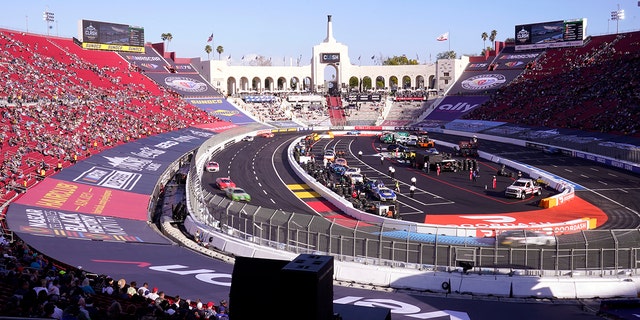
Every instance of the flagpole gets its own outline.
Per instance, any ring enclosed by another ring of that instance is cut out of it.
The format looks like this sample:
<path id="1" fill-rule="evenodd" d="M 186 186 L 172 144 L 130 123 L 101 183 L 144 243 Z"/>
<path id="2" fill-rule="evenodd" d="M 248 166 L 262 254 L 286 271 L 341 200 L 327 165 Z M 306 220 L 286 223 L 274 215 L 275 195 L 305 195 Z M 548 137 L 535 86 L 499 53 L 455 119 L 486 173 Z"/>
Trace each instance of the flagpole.
<path id="1" fill-rule="evenodd" d="M 451 51 L 450 48 L 450 40 L 451 36 L 450 31 L 447 32 L 448 34 L 447 40 L 448 44 L 448 49 L 449 53 Z"/>

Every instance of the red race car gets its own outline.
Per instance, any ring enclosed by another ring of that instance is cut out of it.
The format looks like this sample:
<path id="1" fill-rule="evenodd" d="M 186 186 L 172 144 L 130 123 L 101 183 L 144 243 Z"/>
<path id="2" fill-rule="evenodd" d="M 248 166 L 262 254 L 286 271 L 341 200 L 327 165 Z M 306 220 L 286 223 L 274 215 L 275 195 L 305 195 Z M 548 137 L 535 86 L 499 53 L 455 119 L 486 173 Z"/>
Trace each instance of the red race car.
<path id="1" fill-rule="evenodd" d="M 224 190 L 227 188 L 235 188 L 236 186 L 236 184 L 228 177 L 220 177 L 216 179 L 216 187 L 220 189 L 220 190 Z"/>

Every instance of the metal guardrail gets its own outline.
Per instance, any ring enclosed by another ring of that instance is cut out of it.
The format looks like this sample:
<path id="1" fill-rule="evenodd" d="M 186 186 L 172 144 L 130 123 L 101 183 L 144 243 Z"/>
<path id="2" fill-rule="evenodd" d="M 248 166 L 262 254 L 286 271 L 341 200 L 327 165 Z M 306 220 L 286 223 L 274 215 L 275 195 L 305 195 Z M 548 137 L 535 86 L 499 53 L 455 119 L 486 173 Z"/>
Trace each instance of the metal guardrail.
<path id="1" fill-rule="evenodd" d="M 640 229 L 608 230 L 588 230 L 565 236 L 562 246 L 546 246 L 502 247 L 490 238 L 454 237 L 441 235 L 436 230 L 429 241 L 418 241 L 412 238 L 412 233 L 400 233 L 383 222 L 377 225 L 358 223 L 354 226 L 342 227 L 337 220 L 330 221 L 324 218 L 235 202 L 202 189 L 200 178 L 201 174 L 201 161 L 192 161 L 187 183 L 189 210 L 193 218 L 210 227 L 247 242 L 293 253 L 329 254 L 339 261 L 352 262 L 374 265 L 430 270 L 449 271 L 471 265 L 483 272 L 541 276 L 608 276 L 621 275 L 630 276 L 639 274 L 640 254 Z M 607 248 L 595 248 L 595 243 L 608 243 Z"/>
<path id="2" fill-rule="evenodd" d="M 452 270 L 460 267 L 462 262 L 492 273 L 502 273 L 506 270 L 526 275 L 567 276 L 592 276 L 637 275 L 640 261 L 640 230 L 590 230 L 571 235 L 574 241 L 570 248 L 532 246 L 511 248 L 500 247 L 488 238 L 486 245 L 479 245 L 476 238 L 456 238 L 457 244 L 451 244 L 452 237 L 433 235 L 433 242 L 421 242 L 411 239 L 411 233 L 406 233 L 404 238 L 391 238 L 383 235 L 387 233 L 393 234 L 395 230 L 382 224 L 375 226 L 364 224 L 347 228 L 340 226 L 337 220 L 330 221 L 320 217 L 288 212 L 278 209 L 265 208 L 245 203 L 233 202 L 218 195 L 209 193 L 193 186 L 200 186 L 193 181 L 188 191 L 194 196 L 202 195 L 197 203 L 207 208 L 191 212 L 195 219 L 235 237 L 258 245 L 299 254 L 303 253 L 330 254 L 340 261 L 355 262 L 374 265 L 435 270 Z M 590 248 L 591 242 L 611 242 L 611 248 Z"/>

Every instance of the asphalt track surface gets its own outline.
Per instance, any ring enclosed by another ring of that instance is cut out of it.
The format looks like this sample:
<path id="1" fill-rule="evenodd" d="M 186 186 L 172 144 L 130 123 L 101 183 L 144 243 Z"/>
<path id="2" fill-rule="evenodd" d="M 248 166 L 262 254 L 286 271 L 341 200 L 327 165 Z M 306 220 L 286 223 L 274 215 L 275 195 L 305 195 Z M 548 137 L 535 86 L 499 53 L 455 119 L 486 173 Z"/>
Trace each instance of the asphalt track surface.
<path id="1" fill-rule="evenodd" d="M 312 150 L 316 159 L 322 159 L 323 150 L 330 149 L 344 152 L 350 166 L 358 166 L 369 179 L 382 180 L 387 186 L 392 186 L 394 178 L 400 181 L 400 192 L 398 197 L 401 219 L 422 223 L 445 224 L 458 223 L 461 215 L 480 222 L 485 215 L 508 214 L 524 224 L 562 222 L 586 217 L 597 218 L 598 229 L 634 229 L 640 226 L 640 178 L 629 172 L 599 165 L 590 161 L 559 155 L 549 155 L 539 151 L 517 146 L 486 141 L 482 141 L 481 150 L 537 167 L 576 184 L 576 197 L 570 206 L 543 209 L 538 206 L 539 199 L 555 194 L 554 190 L 545 187 L 541 197 L 530 196 L 523 200 L 506 198 L 503 190 L 512 182 L 513 178 L 497 176 L 497 188 L 492 188 L 492 178 L 500 166 L 478 158 L 480 177 L 472 182 L 467 172 L 443 172 L 439 175 L 432 171 L 428 174 L 410 167 L 401 161 L 389 158 L 386 150 L 380 153 L 380 147 L 386 148 L 386 144 L 381 144 L 373 136 L 342 136 L 331 139 L 320 139 L 314 145 Z M 252 204 L 270 208 L 277 208 L 298 213 L 320 214 L 330 219 L 339 213 L 317 197 L 309 201 L 307 197 L 300 197 L 296 190 L 302 183 L 286 161 L 286 149 L 297 135 L 280 133 L 273 138 L 257 138 L 251 142 L 243 141 L 230 146 L 214 156 L 221 166 L 221 171 L 217 173 L 205 173 L 203 180 L 211 192 L 223 193 L 212 186 L 217 176 L 228 176 L 252 195 Z M 413 198 L 408 194 L 411 177 L 417 177 L 417 189 Z M 436 140 L 458 142 L 458 137 L 432 135 Z M 395 177 L 391 178 L 388 170 L 389 166 L 396 168 Z M 453 153 L 452 149 L 440 148 L 444 152 Z M 362 159 L 357 158 L 358 151 L 363 151 Z M 328 207 L 318 206 L 317 202 L 321 202 Z M 386 157 L 381 164 L 380 154 Z"/>
<path id="2" fill-rule="evenodd" d="M 329 148 L 345 151 L 348 162 L 362 168 L 369 178 L 379 178 L 389 182 L 388 165 L 396 167 L 395 177 L 403 182 L 404 194 L 399 197 L 403 207 L 401 214 L 403 219 L 420 222 L 428 222 L 427 216 L 444 216 L 449 218 L 456 214 L 475 215 L 479 216 L 498 213 L 534 214 L 538 221 L 565 221 L 588 214 L 599 214 L 599 228 L 636 228 L 639 224 L 639 211 L 640 181 L 638 177 L 628 172 L 598 165 L 589 161 L 558 155 L 548 155 L 539 151 L 511 145 L 489 142 L 482 142 L 481 150 L 534 166 L 578 184 L 576 201 L 585 201 L 569 210 L 540 209 L 537 205 L 539 198 L 528 198 L 524 200 L 506 199 L 503 195 L 503 188 L 512 181 L 506 177 L 497 177 L 499 189 L 485 188 L 482 178 L 490 176 L 499 168 L 493 163 L 480 161 L 481 177 L 474 184 L 466 174 L 446 172 L 438 176 L 433 172 L 426 174 L 408 167 L 404 164 L 387 158 L 380 164 L 380 143 L 373 137 L 342 136 L 331 139 L 321 139 L 313 147 L 315 158 L 321 159 L 323 150 Z M 230 146 L 213 157 L 221 164 L 221 173 L 205 173 L 204 182 L 209 184 L 211 192 L 217 192 L 212 184 L 217 176 L 229 176 L 252 195 L 252 204 L 315 215 L 319 214 L 331 220 L 340 214 L 332 210 L 330 205 L 317 205 L 322 199 L 309 200 L 297 195 L 296 188 L 302 183 L 286 161 L 286 149 L 297 135 L 281 134 L 270 139 L 257 138 L 252 142 L 243 141 Z M 512 319 L 509 315 L 499 316 L 502 312 L 481 312 L 473 305 L 464 309 L 468 315 L 475 314 L 471 319 Z M 418 191 L 412 199 L 408 195 L 408 183 L 413 176 L 418 178 Z M 432 135 L 436 139 L 455 143 L 461 138 Z M 562 237 L 566 246 L 577 240 L 570 236 Z M 573 318 L 568 314 L 560 315 L 554 312 L 549 318 Z M 396 293 L 392 293 L 388 299 L 406 301 Z M 535 314 L 532 318 L 541 318 L 541 314 L 523 312 L 521 318 Z M 590 318 L 587 314 L 574 310 L 578 318 Z M 516 304 L 518 308 L 530 308 L 530 304 Z M 553 190 L 545 190 L 543 196 L 554 194 Z M 556 306 L 554 310 L 565 308 L 572 310 L 570 306 Z M 363 153 L 362 161 L 356 157 L 361 149 Z M 515 305 L 501 305 L 502 310 Z M 540 218 L 546 216 L 546 220 Z"/>
<path id="3" fill-rule="evenodd" d="M 196 253 L 159 237 L 146 243 L 139 243 L 75 240 L 54 237 L 47 238 L 25 234 L 25 242 L 32 244 L 44 254 L 92 272 L 139 282 L 149 281 L 151 286 L 158 287 L 169 294 L 177 294 L 186 297 L 217 301 L 228 296 L 233 266 Z M 393 319 L 453 319 L 494 319 L 513 319 L 515 313 L 519 319 L 600 319 L 575 303 L 512 301 L 504 303 L 510 299 L 480 299 L 462 295 L 462 299 L 452 299 L 442 295 L 426 295 L 408 292 L 391 292 L 370 290 L 366 288 L 334 286 L 334 301 L 359 305 L 374 305 L 392 308 Z M 321 200 L 302 199 L 292 186 L 303 183 L 295 175 L 286 161 L 286 149 L 296 136 L 290 134 L 282 134 L 270 139 L 257 138 L 252 142 L 240 142 L 230 146 L 214 156 L 221 166 L 221 173 L 205 173 L 204 180 L 211 186 L 216 176 L 230 176 L 253 196 L 252 203 L 302 213 L 328 217 L 339 216 L 331 207 Z M 553 171 L 596 191 L 579 191 L 580 197 L 584 193 L 590 203 L 602 204 L 606 213 L 611 215 L 605 224 L 625 226 L 637 225 L 638 199 L 638 177 L 576 159 L 560 158 L 557 165 L 551 158 L 543 161 Z M 361 148 L 366 155 L 363 159 L 371 158 L 371 166 L 375 168 L 375 162 L 379 162 L 372 137 L 341 137 L 325 143 L 345 143 L 355 155 Z M 496 147 L 498 151 L 507 153 L 516 152 L 520 160 L 534 158 L 530 150 L 506 145 Z M 433 201 L 440 208 L 443 217 L 450 212 L 462 212 L 463 205 L 456 210 L 438 199 Z M 409 170 L 405 172 L 398 164 L 397 176 L 406 182 L 416 173 Z M 449 201 L 461 202 L 454 194 L 458 188 L 441 189 Z M 535 212 L 541 211 L 531 204 L 508 200 L 520 209 L 527 208 Z M 140 225 L 139 229 L 151 238 L 155 231 L 152 225 Z M 459 183 L 468 185 L 467 189 L 476 188 L 476 194 L 482 194 L 485 190 L 461 178 Z M 576 168 L 586 172 L 594 171 L 587 182 L 583 182 Z M 421 216 L 405 209 L 406 219 Z M 491 152 L 491 144 L 483 144 L 482 149 Z M 563 160 L 569 164 L 570 173 L 562 166 Z M 600 179 L 611 184 L 604 190 Z M 469 196 L 468 191 L 463 191 L 463 198 Z M 389 164 L 385 164 L 377 169 L 385 169 Z M 313 148 L 319 152 L 321 144 Z M 596 195 L 603 194 L 606 198 Z"/>

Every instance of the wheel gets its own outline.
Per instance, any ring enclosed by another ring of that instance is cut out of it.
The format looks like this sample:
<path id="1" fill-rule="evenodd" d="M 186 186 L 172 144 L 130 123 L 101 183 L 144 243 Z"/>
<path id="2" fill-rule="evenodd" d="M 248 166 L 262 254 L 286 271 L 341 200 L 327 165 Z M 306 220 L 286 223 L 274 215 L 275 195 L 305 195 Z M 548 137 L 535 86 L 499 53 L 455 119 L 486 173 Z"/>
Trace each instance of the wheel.
<path id="1" fill-rule="evenodd" d="M 524 193 L 520 193 L 519 195 L 519 199 L 525 199 L 525 194 Z"/>

